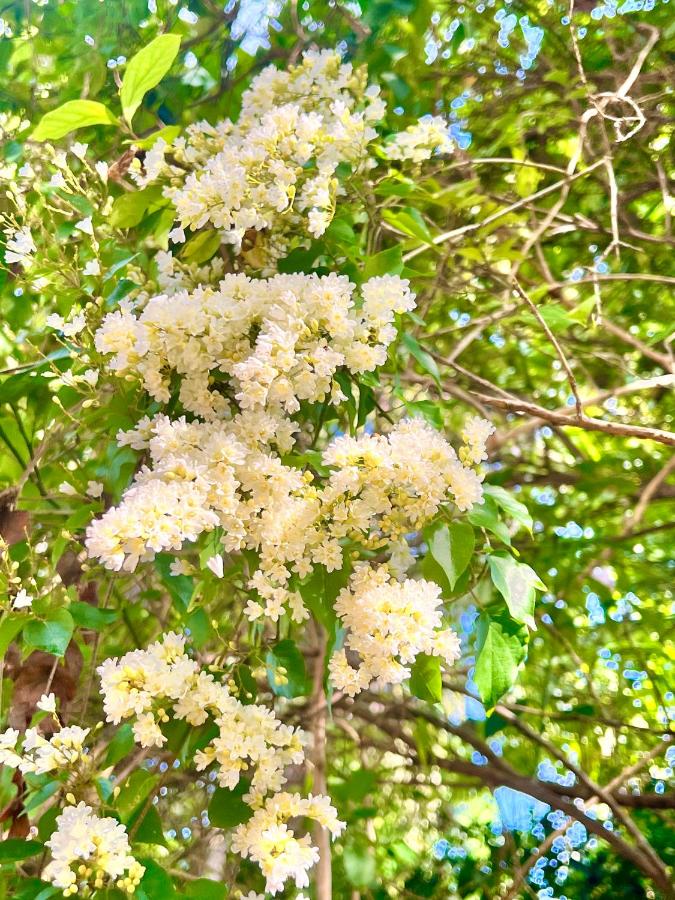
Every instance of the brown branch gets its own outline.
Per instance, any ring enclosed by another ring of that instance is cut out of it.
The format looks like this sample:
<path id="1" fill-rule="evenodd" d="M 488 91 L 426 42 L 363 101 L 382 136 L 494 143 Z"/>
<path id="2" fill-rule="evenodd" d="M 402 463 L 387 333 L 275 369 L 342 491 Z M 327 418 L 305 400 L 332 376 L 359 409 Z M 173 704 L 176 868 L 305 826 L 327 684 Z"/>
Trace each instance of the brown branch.
<path id="1" fill-rule="evenodd" d="M 500 397 L 493 397 L 477 392 L 472 392 L 476 398 L 486 405 L 495 407 L 509 411 L 525 413 L 543 421 L 557 425 L 580 428 L 584 430 L 595 431 L 617 436 L 630 437 L 646 440 L 651 440 L 669 446 L 675 446 L 675 433 L 650 427 L 626 425 L 614 422 L 610 422 L 584 415 L 576 417 L 557 411 L 548 410 L 534 403 Z"/>

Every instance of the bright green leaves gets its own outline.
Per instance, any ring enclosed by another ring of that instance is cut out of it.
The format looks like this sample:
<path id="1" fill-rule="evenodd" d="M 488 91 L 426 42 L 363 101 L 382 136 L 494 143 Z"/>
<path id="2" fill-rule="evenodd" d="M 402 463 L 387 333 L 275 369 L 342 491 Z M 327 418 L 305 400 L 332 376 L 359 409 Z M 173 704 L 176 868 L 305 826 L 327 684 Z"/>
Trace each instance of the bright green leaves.
<path id="1" fill-rule="evenodd" d="M 221 828 L 231 828 L 248 820 L 252 814 L 251 808 L 243 801 L 242 796 L 249 790 L 250 782 L 241 779 L 237 786 L 231 790 L 224 788 L 217 788 L 212 796 L 208 809 L 208 814 L 211 825 Z"/>
<path id="2" fill-rule="evenodd" d="M 303 655 L 292 640 L 284 640 L 268 651 L 266 658 L 267 676 L 269 685 L 275 695 L 289 698 L 307 695 L 311 689 L 311 684 L 307 674 Z"/>
<path id="3" fill-rule="evenodd" d="M 411 692 L 415 697 L 428 702 L 440 702 L 442 698 L 442 687 L 441 662 L 439 657 L 421 653 L 417 657 L 411 669 L 409 684 Z"/>
<path id="4" fill-rule="evenodd" d="M 130 124 L 146 93 L 157 85 L 166 74 L 177 56 L 180 46 L 180 36 L 172 34 L 165 34 L 157 37 L 130 60 L 126 68 L 120 92 L 120 96 L 124 118 Z M 69 101 L 44 115 L 31 135 L 33 141 L 57 140 L 78 129 L 94 125 L 119 125 L 119 120 L 107 106 L 95 100 L 78 99 Z"/>
<path id="5" fill-rule="evenodd" d="M 490 498 L 508 515 L 516 522 L 521 525 L 531 534 L 533 526 L 533 521 L 527 507 L 502 487 L 489 484 L 483 484 L 483 491 L 484 495 Z"/>
<path id="6" fill-rule="evenodd" d="M 444 574 L 449 590 L 453 591 L 457 582 L 468 566 L 475 547 L 475 538 L 472 526 L 464 522 L 454 522 L 449 525 L 442 523 L 437 526 L 429 536 L 428 541 L 429 552 Z"/>
<path id="7" fill-rule="evenodd" d="M 492 581 L 499 592 L 503 597 L 513 619 L 534 629 L 536 625 L 533 617 L 537 590 L 545 591 L 546 587 L 531 567 L 526 564 L 517 562 L 512 556 L 490 555 L 488 559 Z"/>
<path id="8" fill-rule="evenodd" d="M 110 218 L 111 224 L 118 228 L 127 228 L 134 227 L 140 223 L 148 211 L 153 211 L 167 205 L 168 201 L 162 197 L 162 189 L 160 185 L 152 185 L 142 190 L 129 192 L 121 195 L 114 202 Z"/>
<path id="9" fill-rule="evenodd" d="M 135 740 L 131 724 L 126 723 L 121 725 L 108 745 L 105 760 L 106 766 L 113 766 L 131 752 L 135 745 Z"/>
<path id="10" fill-rule="evenodd" d="M 528 636 L 527 628 L 511 619 L 505 612 L 483 612 L 479 618 L 477 628 L 477 658 L 474 674 L 474 681 L 478 689 L 481 699 L 487 708 L 491 709 L 514 683 L 520 666 L 526 657 L 526 651 Z"/>
<path id="11" fill-rule="evenodd" d="M 131 774 L 121 789 L 116 802 L 116 808 L 122 823 L 127 824 L 141 809 L 153 792 L 159 780 L 158 776 L 143 769 L 138 769 Z"/>
<path id="12" fill-rule="evenodd" d="M 11 863 L 15 863 L 41 853 L 45 848 L 40 841 L 10 838 L 0 842 L 0 864 Z"/>
<path id="13" fill-rule="evenodd" d="M 66 609 L 58 609 L 48 615 L 44 620 L 38 619 L 32 619 L 25 627 L 23 633 L 25 646 L 29 650 L 40 650 L 60 657 L 64 655 L 73 633 L 74 627 L 74 619 Z"/>
<path id="14" fill-rule="evenodd" d="M 157 37 L 141 50 L 128 62 L 121 87 L 120 96 L 124 118 L 130 124 L 146 93 L 157 85 L 168 72 L 178 53 L 180 46 L 180 36 L 173 34 L 165 34 Z"/>
<path id="15" fill-rule="evenodd" d="M 363 275 L 363 281 L 367 280 L 373 277 L 385 275 L 399 275 L 402 271 L 403 267 L 402 252 L 400 245 L 394 245 L 394 246 L 368 258 L 365 263 Z"/>
<path id="16" fill-rule="evenodd" d="M 117 125 L 118 121 L 112 112 L 102 103 L 89 100 L 72 100 L 45 114 L 31 135 L 31 139 L 35 141 L 57 140 L 71 132 L 80 128 L 93 125 Z"/>
<path id="17" fill-rule="evenodd" d="M 401 338 L 401 342 L 418 363 L 421 369 L 431 376 L 435 383 L 440 387 L 441 385 L 441 376 L 436 362 L 430 354 L 422 348 L 412 334 L 404 333 Z"/>

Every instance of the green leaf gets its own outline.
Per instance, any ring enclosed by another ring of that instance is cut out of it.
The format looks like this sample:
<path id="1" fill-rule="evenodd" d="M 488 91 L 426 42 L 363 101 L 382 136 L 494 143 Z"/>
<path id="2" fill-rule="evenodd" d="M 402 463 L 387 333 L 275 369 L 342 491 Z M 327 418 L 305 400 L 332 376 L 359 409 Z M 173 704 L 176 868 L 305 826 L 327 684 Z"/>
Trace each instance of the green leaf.
<path id="1" fill-rule="evenodd" d="M 377 870 L 376 862 L 374 857 L 367 846 L 353 846 L 351 847 L 346 847 L 343 854 L 343 862 L 348 881 L 355 887 L 360 888 L 368 887 L 375 881 Z"/>
<path id="2" fill-rule="evenodd" d="M 196 900 L 224 900 L 227 896 L 227 888 L 225 884 L 205 878 L 199 878 L 195 880 L 187 882 L 184 889 L 184 893 L 186 897 L 196 898 Z"/>
<path id="3" fill-rule="evenodd" d="M 124 229 L 134 227 L 140 223 L 149 208 L 168 204 L 168 200 L 163 199 L 161 185 L 152 185 L 142 190 L 134 191 L 123 194 L 115 199 L 110 216 L 110 222 L 114 227 Z"/>
<path id="4" fill-rule="evenodd" d="M 133 143 L 142 150 L 150 150 L 158 140 L 162 139 L 168 144 L 172 143 L 175 138 L 180 134 L 181 128 L 179 125 L 167 125 L 151 134 L 147 137 L 140 140 L 134 140 Z"/>
<path id="5" fill-rule="evenodd" d="M 491 497 L 500 508 L 517 522 L 525 527 L 528 532 L 532 535 L 533 524 L 533 520 L 526 506 L 515 498 L 512 494 L 507 491 L 502 487 L 488 484 L 483 484 L 483 494 Z"/>
<path id="6" fill-rule="evenodd" d="M 169 554 L 163 553 L 158 553 L 155 558 L 155 567 L 160 576 L 162 582 L 172 598 L 177 609 L 181 612 L 187 611 L 194 592 L 194 581 L 191 576 L 183 575 L 171 575 L 170 568 L 171 563 L 175 558 Z"/>
<path id="7" fill-rule="evenodd" d="M 131 774 L 121 789 L 115 805 L 123 824 L 127 824 L 150 795 L 159 780 L 158 776 L 143 769 L 138 769 Z"/>
<path id="8" fill-rule="evenodd" d="M 181 259 L 192 264 L 198 265 L 208 260 L 215 254 L 219 247 L 221 242 L 220 232 L 214 230 L 206 230 L 189 239 L 183 248 L 180 254 Z"/>
<path id="9" fill-rule="evenodd" d="M 120 96 L 124 117 L 130 124 L 145 94 L 159 83 L 169 70 L 177 55 L 180 47 L 180 36 L 175 34 L 164 34 L 157 37 L 131 58 L 126 68 L 120 92 Z"/>
<path id="10" fill-rule="evenodd" d="M 28 622 L 24 629 L 23 635 L 26 646 L 31 649 L 41 650 L 56 656 L 63 656 L 72 636 L 74 628 L 74 622 L 70 613 L 65 609 L 59 609 L 49 614 L 45 620 L 34 619 Z"/>
<path id="11" fill-rule="evenodd" d="M 274 694 L 289 698 L 307 695 L 311 689 L 311 684 L 306 671 L 304 657 L 292 640 L 284 640 L 279 643 L 267 653 L 266 660 L 268 682 Z"/>
<path id="12" fill-rule="evenodd" d="M 403 344 L 409 351 L 424 371 L 431 375 L 431 376 L 439 387 L 441 386 L 440 373 L 437 365 L 433 357 L 422 348 L 414 337 L 410 334 L 404 333 L 401 339 Z"/>
<path id="13" fill-rule="evenodd" d="M 150 805 L 137 826 L 136 824 L 142 811 L 130 821 L 128 831 L 135 829 L 133 837 L 133 843 L 145 843 L 166 846 L 166 841 L 160 816 L 155 806 Z"/>
<path id="14" fill-rule="evenodd" d="M 31 135 L 31 139 L 35 141 L 57 140 L 75 130 L 87 126 L 100 124 L 107 125 L 117 125 L 118 121 L 111 111 L 102 103 L 89 100 L 71 100 L 44 115 Z"/>
<path id="15" fill-rule="evenodd" d="M 27 840 L 16 838 L 8 838 L 0 843 L 0 864 L 11 863 L 17 862 L 30 857 L 35 856 L 43 851 L 44 847 L 41 842 L 33 840 Z"/>
<path id="16" fill-rule="evenodd" d="M 456 583 L 467 567 L 473 553 L 475 545 L 475 538 L 472 526 L 464 522 L 454 522 L 450 525 L 442 524 L 435 528 L 428 540 L 429 551 L 444 572 L 449 585 L 450 591 L 454 590 Z"/>
<path id="17" fill-rule="evenodd" d="M 247 821 L 252 816 L 253 811 L 242 799 L 242 795 L 247 792 L 250 786 L 249 782 L 243 780 L 232 790 L 218 787 L 213 794 L 208 807 L 208 817 L 211 825 L 221 828 L 231 828 Z"/>
<path id="18" fill-rule="evenodd" d="M 441 664 L 439 657 L 421 653 L 417 657 L 412 667 L 409 683 L 412 694 L 422 700 L 434 703 L 442 701 L 442 687 Z"/>
<path id="19" fill-rule="evenodd" d="M 117 610 L 109 609 L 102 609 L 82 601 L 72 601 L 70 605 L 69 610 L 76 625 L 99 632 L 117 620 L 118 616 Z"/>
<path id="20" fill-rule="evenodd" d="M 417 238 L 428 244 L 433 244 L 433 238 L 424 219 L 417 209 L 409 207 L 397 212 L 386 210 L 383 213 L 383 219 L 389 223 L 395 228 L 407 235 Z"/>
<path id="21" fill-rule="evenodd" d="M 473 506 L 466 516 L 467 520 L 473 525 L 487 529 L 500 539 L 504 543 L 509 546 L 511 545 L 511 539 L 508 529 L 504 523 L 500 520 L 496 503 L 486 496 L 482 504 Z"/>
<path id="22" fill-rule="evenodd" d="M 120 726 L 112 739 L 109 743 L 105 759 L 105 767 L 113 766 L 131 752 L 135 746 L 135 740 L 131 724 L 125 723 Z"/>
<path id="23" fill-rule="evenodd" d="M 397 244 L 367 259 L 364 267 L 363 276 L 364 281 L 374 277 L 388 274 L 392 275 L 396 275 L 400 274 L 403 268 L 402 251 L 401 246 Z"/>
<path id="24" fill-rule="evenodd" d="M 142 858 L 138 860 L 145 868 L 145 872 L 141 881 L 133 896 L 139 900 L 167 900 L 177 896 L 173 881 L 163 866 L 151 859 Z"/>
<path id="25" fill-rule="evenodd" d="M 526 624 L 532 629 L 536 629 L 536 624 L 533 616 L 536 597 L 535 590 L 546 590 L 545 586 L 534 571 L 529 565 L 518 562 L 510 556 L 490 555 L 488 559 L 492 581 L 505 600 L 511 616 L 518 622 Z"/>
<path id="26" fill-rule="evenodd" d="M 29 621 L 26 617 L 15 613 L 10 613 L 4 616 L 0 622 L 0 656 L 4 656 L 9 646 L 25 624 Z"/>
<path id="27" fill-rule="evenodd" d="M 528 630 L 504 613 L 491 614 L 484 611 L 479 618 L 477 628 L 477 659 L 474 674 L 474 680 L 482 700 L 488 710 L 492 709 L 498 701 L 515 682 L 520 665 L 526 656 Z"/>

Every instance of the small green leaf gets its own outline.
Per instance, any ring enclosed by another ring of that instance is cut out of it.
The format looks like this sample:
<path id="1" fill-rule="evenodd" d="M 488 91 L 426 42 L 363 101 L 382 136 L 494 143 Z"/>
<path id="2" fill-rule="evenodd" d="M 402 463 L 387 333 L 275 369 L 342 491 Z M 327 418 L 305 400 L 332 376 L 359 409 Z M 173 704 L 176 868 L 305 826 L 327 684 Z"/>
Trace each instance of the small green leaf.
<path id="1" fill-rule="evenodd" d="M 372 884 L 375 880 L 377 872 L 377 868 L 375 859 L 368 847 L 359 845 L 345 848 L 343 855 L 343 862 L 348 881 L 352 885 L 357 888 L 365 888 Z"/>
<path id="2" fill-rule="evenodd" d="M 133 838 L 133 843 L 145 843 L 166 846 L 166 841 L 163 830 L 161 819 L 155 805 L 150 805 L 140 821 L 140 824 L 135 825 L 143 811 L 142 809 L 129 823 L 128 832 L 135 828 Z"/>
<path id="3" fill-rule="evenodd" d="M 173 881 L 163 866 L 151 859 L 142 858 L 138 860 L 145 868 L 145 872 L 141 881 L 133 896 L 139 900 L 169 900 L 177 895 Z"/>
<path id="4" fill-rule="evenodd" d="M 196 898 L 194 900 L 224 900 L 227 896 L 227 888 L 225 884 L 205 878 L 199 878 L 195 880 L 187 882 L 184 888 L 184 893 L 186 897 Z"/>
<path id="5" fill-rule="evenodd" d="M 126 68 L 120 92 L 120 97 L 124 116 L 127 122 L 131 122 L 146 93 L 157 85 L 170 69 L 178 53 L 180 46 L 180 36 L 175 34 L 164 34 L 157 37 L 131 58 Z"/>
<path id="6" fill-rule="evenodd" d="M 89 100 L 71 100 L 44 115 L 31 135 L 31 139 L 35 141 L 57 140 L 75 130 L 87 126 L 99 124 L 108 125 L 117 125 L 118 121 L 111 111 L 102 103 Z"/>
<path id="7" fill-rule="evenodd" d="M 392 275 L 396 275 L 400 274 L 403 268 L 402 251 L 400 245 L 395 245 L 367 259 L 364 267 L 363 276 L 364 281 L 374 277 L 388 274 Z"/>
<path id="8" fill-rule="evenodd" d="M 528 532 L 532 533 L 533 524 L 533 520 L 526 506 L 522 503 L 514 498 L 512 494 L 507 491 L 502 487 L 488 484 L 483 484 L 483 491 L 485 495 L 491 497 L 500 508 L 517 522 L 525 527 Z"/>
<path id="9" fill-rule="evenodd" d="M 105 759 L 105 767 L 113 766 L 131 752 L 135 746 L 135 740 L 131 724 L 125 723 L 120 726 L 111 741 L 109 742 Z"/>
<path id="10" fill-rule="evenodd" d="M 515 682 L 520 664 L 525 660 L 528 633 L 525 627 L 515 622 L 506 614 L 490 614 L 484 611 L 479 618 L 477 628 L 477 659 L 474 674 L 474 681 L 484 704 L 490 710 Z"/>
<path id="11" fill-rule="evenodd" d="M 134 227 L 141 222 L 147 210 L 152 207 L 156 208 L 169 202 L 162 197 L 162 187 L 158 185 L 152 185 L 142 190 L 133 191 L 123 194 L 115 199 L 110 216 L 110 222 L 114 227 L 124 229 Z"/>
<path id="12" fill-rule="evenodd" d="M 532 629 L 536 629 L 536 624 L 533 616 L 536 597 L 535 590 L 546 590 L 545 586 L 531 567 L 526 564 L 518 562 L 510 556 L 490 555 L 488 559 L 492 581 L 505 600 L 511 616 L 518 622 L 526 624 Z"/>
<path id="13" fill-rule="evenodd" d="M 422 369 L 430 375 L 439 387 L 441 387 L 440 372 L 436 363 L 432 356 L 424 350 L 422 348 L 414 337 L 410 334 L 404 333 L 401 340 L 403 344 L 418 363 Z"/>
<path id="14" fill-rule="evenodd" d="M 16 613 L 10 613 L 4 616 L 0 622 L 0 656 L 4 656 L 10 644 L 28 621 L 26 617 Z"/>
<path id="15" fill-rule="evenodd" d="M 153 775 L 145 769 L 138 769 L 131 774 L 121 789 L 115 804 L 121 820 L 123 824 L 127 824 L 151 794 L 159 779 L 157 775 Z"/>
<path id="16" fill-rule="evenodd" d="M 16 862 L 36 855 L 40 853 L 45 849 L 41 842 L 33 840 L 27 840 L 16 838 L 8 838 L 0 843 L 0 864 Z"/>
<path id="17" fill-rule="evenodd" d="M 41 650 L 56 656 L 63 656 L 72 636 L 74 628 L 74 622 L 70 613 L 65 609 L 59 609 L 52 613 L 44 620 L 35 619 L 28 622 L 23 633 L 26 646 L 31 649 Z"/>
<path id="18" fill-rule="evenodd" d="M 232 828 L 248 820 L 254 812 L 242 799 L 242 795 L 248 791 L 250 784 L 247 780 L 241 780 L 233 790 L 218 787 L 213 794 L 208 807 L 208 815 L 211 825 L 221 828 Z"/>
<path id="19" fill-rule="evenodd" d="M 417 657 L 411 669 L 411 674 L 409 682 L 411 693 L 422 700 L 434 703 L 442 701 L 442 687 L 441 664 L 439 657 L 421 653 Z"/>
<path id="20" fill-rule="evenodd" d="M 274 694 L 289 698 L 307 695 L 311 689 L 311 684 L 306 671 L 304 658 L 292 640 L 284 640 L 279 643 L 267 653 L 266 660 L 268 682 Z"/>
<path id="21" fill-rule="evenodd" d="M 197 265 L 207 261 L 215 254 L 219 247 L 221 242 L 220 232 L 213 230 L 208 230 L 199 233 L 187 241 L 180 254 L 181 259 L 192 264 Z"/>
<path id="22" fill-rule="evenodd" d="M 500 520 L 497 507 L 494 501 L 489 497 L 485 497 L 483 503 L 479 505 L 474 505 L 468 513 L 466 517 L 469 522 L 477 527 L 482 527 L 490 531 L 504 543 L 509 546 L 511 545 L 511 538 L 508 529 L 503 521 Z"/>
<path id="23" fill-rule="evenodd" d="M 82 601 L 72 601 L 70 605 L 69 610 L 76 625 L 96 631 L 100 631 L 117 620 L 118 616 L 117 610 L 109 609 L 102 609 Z"/>
<path id="24" fill-rule="evenodd" d="M 443 570 L 448 582 L 450 591 L 454 590 L 456 583 L 467 567 L 472 556 L 475 544 L 474 530 L 470 524 L 463 522 L 454 522 L 450 525 L 442 524 L 435 528 L 428 541 L 429 551 L 433 557 Z"/>
<path id="25" fill-rule="evenodd" d="M 181 612 L 187 611 L 194 592 L 194 581 L 191 576 L 183 575 L 171 575 L 170 566 L 174 558 L 170 554 L 160 553 L 155 556 L 155 567 L 160 576 L 162 582 L 165 587 L 174 601 L 174 606 Z"/>
<path id="26" fill-rule="evenodd" d="M 158 140 L 162 139 L 168 144 L 172 143 L 175 138 L 180 134 L 181 128 L 179 125 L 167 125 L 151 134 L 147 137 L 140 140 L 134 140 L 133 143 L 142 150 L 150 150 Z"/>

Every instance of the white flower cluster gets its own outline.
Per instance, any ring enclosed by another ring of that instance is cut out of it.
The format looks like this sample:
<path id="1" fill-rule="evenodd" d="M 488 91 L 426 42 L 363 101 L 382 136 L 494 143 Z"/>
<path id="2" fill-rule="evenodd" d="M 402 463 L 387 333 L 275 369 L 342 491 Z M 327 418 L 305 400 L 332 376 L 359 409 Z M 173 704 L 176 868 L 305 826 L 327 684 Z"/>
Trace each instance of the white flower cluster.
<path id="1" fill-rule="evenodd" d="M 242 99 L 242 110 L 236 123 L 225 121 L 214 127 L 202 122 L 188 129 L 188 138 L 175 139 L 170 149 L 160 138 L 146 157 L 140 184 L 168 175 L 170 182 L 164 193 L 173 200 L 181 227 L 196 230 L 208 225 L 220 230 L 223 241 L 240 250 L 246 232 L 270 232 L 273 243 L 261 252 L 272 259 L 285 250 L 289 236 L 299 231 L 321 236 L 332 220 L 339 188 L 335 170 L 344 162 L 354 170 L 369 163 L 368 145 L 377 135 L 372 125 L 383 117 L 385 109 L 377 87 L 367 88 L 365 73 L 343 63 L 335 51 L 307 52 L 300 63 L 283 70 L 270 66 L 254 79 Z"/>
<path id="2" fill-rule="evenodd" d="M 119 504 L 88 526 L 86 544 L 90 556 L 99 558 L 108 569 L 133 571 L 139 561 L 151 560 L 157 551 L 180 549 L 185 540 L 195 541 L 200 533 L 222 527 L 224 548 L 230 553 L 245 548 L 257 551 L 261 561 L 248 586 L 258 592 L 261 602 L 250 600 L 245 611 L 252 620 L 264 615 L 277 620 L 288 602 L 296 622 L 306 617 L 300 594 L 287 588 L 292 574 L 305 578 L 319 563 L 331 571 L 342 568 L 344 545 L 351 541 L 375 549 L 391 546 L 400 555 L 405 552 L 405 535 L 422 527 L 444 503 L 452 501 L 462 511 L 482 502 L 481 475 L 461 463 L 451 445 L 430 426 L 418 418 L 401 422 L 387 435 L 340 436 L 323 452 L 323 464 L 332 470 L 322 486 L 314 486 L 312 475 L 283 464 L 268 446 L 275 432 L 275 420 L 243 414 L 230 423 L 172 421 L 163 415 L 143 422 L 123 441 L 138 449 L 148 448 L 152 468 L 144 467 Z"/>
<path id="3" fill-rule="evenodd" d="M 90 730 L 75 726 L 68 726 L 62 728 L 47 740 L 36 728 L 29 728 L 25 733 L 21 750 L 17 750 L 20 733 L 15 729 L 7 729 L 0 737 L 0 763 L 19 770 L 25 774 L 30 773 L 43 774 L 49 772 L 71 771 L 87 764 L 91 758 L 85 744 Z"/>
<path id="4" fill-rule="evenodd" d="M 133 734 L 142 747 L 162 746 L 166 740 L 159 725 L 173 717 L 197 727 L 212 718 L 220 732 L 195 758 L 196 768 L 200 771 L 217 762 L 218 784 L 231 789 L 236 787 L 243 772 L 252 782 L 245 800 L 256 806 L 269 791 L 278 791 L 285 782 L 283 771 L 287 765 L 304 761 L 302 732 L 283 724 L 266 708 L 256 704 L 244 705 L 231 696 L 226 686 L 216 680 L 185 653 L 185 638 L 177 634 L 169 633 L 146 649 L 129 652 L 120 659 L 107 659 L 98 669 L 107 720 L 116 724 L 125 719 L 134 718 Z"/>
<path id="5" fill-rule="evenodd" d="M 486 444 L 489 438 L 496 430 L 492 423 L 479 417 L 475 416 L 467 420 L 461 434 L 466 445 L 460 449 L 459 457 L 465 465 L 477 465 L 488 457 Z"/>
<path id="6" fill-rule="evenodd" d="M 335 604 L 335 611 L 348 631 L 345 648 L 359 655 L 360 661 L 357 669 L 351 666 L 344 648 L 334 653 L 329 663 L 330 676 L 334 686 L 352 696 L 370 687 L 375 682 L 379 688 L 389 684 L 399 684 L 410 676 L 409 666 L 420 653 L 440 656 L 449 666 L 460 656 L 459 638 L 452 629 L 442 629 L 442 601 L 439 587 L 430 581 L 407 579 L 402 582 L 395 580 L 386 566 L 372 567 L 366 563 L 357 567 L 347 588 L 341 591 Z"/>
<path id="7" fill-rule="evenodd" d="M 309 885 L 308 871 L 319 859 L 318 850 L 312 845 L 308 833 L 298 839 L 288 825 L 291 819 L 298 817 L 313 819 L 329 830 L 333 837 L 337 837 L 345 829 L 345 823 L 338 820 L 336 812 L 327 797 L 310 795 L 306 798 L 293 794 L 282 792 L 274 795 L 265 802 L 264 806 L 256 811 L 249 821 L 237 827 L 233 836 L 232 849 L 243 857 L 258 863 L 266 880 L 266 891 L 274 895 L 283 888 L 286 881 L 291 877 L 299 889 Z"/>
<path id="8" fill-rule="evenodd" d="M 447 122 L 442 116 L 425 116 L 402 132 L 396 134 L 392 140 L 386 144 L 384 149 L 387 157 L 392 160 L 409 160 L 416 163 L 422 162 L 437 154 L 448 154 L 454 151 L 455 145 L 449 134 L 449 127 Z"/>
<path id="9" fill-rule="evenodd" d="M 46 842 L 51 851 L 52 859 L 44 869 L 42 877 L 63 891 L 63 896 L 75 895 L 80 891 L 98 890 L 108 887 L 115 887 L 128 894 L 133 894 L 145 871 L 144 867 L 131 856 L 128 836 L 124 826 L 111 817 L 98 818 L 84 801 L 75 806 L 68 806 L 56 819 L 57 829 Z"/>
<path id="10" fill-rule="evenodd" d="M 343 366 L 354 374 L 373 370 L 385 362 L 387 348 L 397 334 L 393 325 L 395 314 L 412 310 L 415 303 L 406 281 L 394 276 L 373 277 L 362 286 L 357 306 L 354 286 L 345 275 L 278 275 L 267 280 L 252 280 L 245 276 L 230 274 L 221 279 L 217 289 L 206 287 L 151 298 L 137 317 L 129 308 L 107 314 L 96 334 L 96 346 L 100 353 L 114 354 L 110 365 L 119 376 L 139 376 L 149 394 L 161 403 L 169 400 L 172 373 L 181 376 L 180 399 L 185 409 L 207 419 L 227 415 L 235 402 L 239 409 L 265 409 L 276 415 L 293 414 L 300 408 L 300 401 L 320 402 L 329 394 L 340 396 L 333 375 Z"/>
<path id="11" fill-rule="evenodd" d="M 254 810 L 252 818 L 235 830 L 233 850 L 258 863 L 267 879 L 267 890 L 275 894 L 291 876 L 299 886 L 308 884 L 306 870 L 316 862 L 318 854 L 307 836 L 297 840 L 286 823 L 295 816 L 311 817 L 336 835 L 344 828 L 327 796 L 303 797 L 280 791 L 286 780 L 284 772 L 287 765 L 304 763 L 303 732 L 283 724 L 266 708 L 257 704 L 243 705 L 186 654 L 184 637 L 171 633 L 145 650 L 135 650 L 118 659 L 108 659 L 98 668 L 107 720 L 115 723 L 134 717 L 133 731 L 138 742 L 145 747 L 162 745 L 165 740 L 159 725 L 170 720 L 169 712 L 196 727 L 212 718 L 220 733 L 195 756 L 195 768 L 201 771 L 216 763 L 218 784 L 233 790 L 243 776 L 250 780 L 250 788 L 243 798 Z"/>

